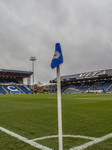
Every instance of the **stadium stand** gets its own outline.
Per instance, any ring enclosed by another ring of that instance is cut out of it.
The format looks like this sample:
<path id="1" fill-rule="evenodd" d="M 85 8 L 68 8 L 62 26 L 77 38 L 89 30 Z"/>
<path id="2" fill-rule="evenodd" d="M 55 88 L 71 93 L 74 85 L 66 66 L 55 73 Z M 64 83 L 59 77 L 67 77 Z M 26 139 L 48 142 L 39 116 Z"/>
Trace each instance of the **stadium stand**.
<path id="1" fill-rule="evenodd" d="M 104 70 L 89 72 L 78 74 L 71 75 L 61 76 L 61 82 L 62 88 L 61 86 L 62 92 L 63 93 L 97 93 L 108 92 L 106 93 L 111 92 L 112 94 L 112 69 L 107 69 L 109 70 Z M 56 77 L 55 79 L 50 81 L 50 83 L 56 83 L 56 79 L 57 81 Z"/>
<path id="2" fill-rule="evenodd" d="M 27 94 L 32 93 L 29 91 L 31 90 L 26 87 L 22 85 L 18 85 L 18 90 L 19 88 L 22 92 Z"/>
<path id="3" fill-rule="evenodd" d="M 0 86 L 0 94 L 5 94 L 8 93 L 4 90 L 3 86 Z"/>
<path id="4" fill-rule="evenodd" d="M 24 85 L 23 84 L 23 80 L 24 78 L 28 78 L 34 73 L 30 72 L 24 71 L 11 70 L 7 70 L 4 69 L 0 70 L 0 94 L 30 94 L 31 92 L 29 88 Z"/>

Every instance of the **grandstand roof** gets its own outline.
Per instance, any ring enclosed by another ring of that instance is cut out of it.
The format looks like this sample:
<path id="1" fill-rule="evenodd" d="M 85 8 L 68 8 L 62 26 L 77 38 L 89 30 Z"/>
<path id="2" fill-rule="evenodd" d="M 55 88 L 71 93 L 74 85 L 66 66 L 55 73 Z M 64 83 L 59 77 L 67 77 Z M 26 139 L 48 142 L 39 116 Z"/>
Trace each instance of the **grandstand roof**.
<path id="1" fill-rule="evenodd" d="M 96 71 L 88 72 L 77 74 L 62 76 L 61 77 L 61 82 L 73 81 L 80 80 L 92 79 L 101 78 L 105 78 L 112 77 L 112 69 L 107 69 L 109 70 L 102 70 Z M 56 77 L 54 80 L 50 81 L 51 83 L 55 83 L 56 81 Z"/>
<path id="2" fill-rule="evenodd" d="M 14 77 L 25 78 L 30 76 L 34 73 L 32 72 L 26 71 L 14 70 L 4 69 L 0 69 L 0 77 L 6 76 L 4 77 L 8 76 L 6 77 Z"/>

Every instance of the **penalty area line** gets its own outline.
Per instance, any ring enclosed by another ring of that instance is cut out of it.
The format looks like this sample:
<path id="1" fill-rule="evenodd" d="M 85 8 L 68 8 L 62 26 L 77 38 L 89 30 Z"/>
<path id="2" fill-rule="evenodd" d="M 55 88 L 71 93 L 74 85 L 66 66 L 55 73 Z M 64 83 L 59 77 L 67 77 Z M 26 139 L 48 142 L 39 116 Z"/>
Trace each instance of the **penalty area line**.
<path id="1" fill-rule="evenodd" d="M 71 150 L 84 150 L 85 148 L 89 148 L 88 147 L 101 142 L 110 138 L 112 138 L 112 133 L 108 134 L 100 138 L 96 138 L 96 139 L 87 143 L 80 146 L 75 147 L 70 149 Z"/>
<path id="2" fill-rule="evenodd" d="M 38 148 L 42 150 L 53 150 L 47 147 L 37 143 L 22 136 L 17 134 L 2 127 L 0 127 L 0 131 L 1 131 L 8 134 L 9 135 L 18 139 L 36 148 Z"/>

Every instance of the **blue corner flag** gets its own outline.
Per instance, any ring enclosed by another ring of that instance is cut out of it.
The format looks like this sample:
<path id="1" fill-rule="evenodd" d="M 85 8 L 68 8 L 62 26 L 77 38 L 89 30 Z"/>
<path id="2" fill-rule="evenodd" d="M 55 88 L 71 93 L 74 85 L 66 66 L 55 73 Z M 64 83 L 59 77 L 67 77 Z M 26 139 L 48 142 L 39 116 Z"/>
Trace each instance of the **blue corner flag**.
<path id="1" fill-rule="evenodd" d="M 56 43 L 55 48 L 55 53 L 51 63 L 51 68 L 53 69 L 59 65 L 63 63 L 63 58 L 61 48 L 60 43 Z"/>

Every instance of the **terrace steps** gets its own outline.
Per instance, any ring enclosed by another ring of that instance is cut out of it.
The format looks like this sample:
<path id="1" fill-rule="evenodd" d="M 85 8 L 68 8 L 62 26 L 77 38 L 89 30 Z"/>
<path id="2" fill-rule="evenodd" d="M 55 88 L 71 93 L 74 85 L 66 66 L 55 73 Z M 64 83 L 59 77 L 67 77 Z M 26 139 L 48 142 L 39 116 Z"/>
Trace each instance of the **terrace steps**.
<path id="1" fill-rule="evenodd" d="M 95 83 L 94 83 L 86 90 L 88 91 L 93 87 Z"/>
<path id="2" fill-rule="evenodd" d="M 9 93 L 2 84 L 1 86 L 6 92 L 6 93 L 10 94 Z"/>
<path id="3" fill-rule="evenodd" d="M 106 90 L 107 91 L 112 87 L 112 83 Z"/>
<path id="4" fill-rule="evenodd" d="M 16 85 L 17 88 L 21 91 L 23 92 L 21 93 L 24 93 L 25 95 L 25 93 L 21 88 Z"/>

